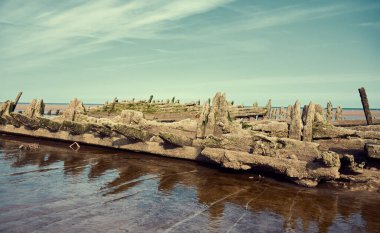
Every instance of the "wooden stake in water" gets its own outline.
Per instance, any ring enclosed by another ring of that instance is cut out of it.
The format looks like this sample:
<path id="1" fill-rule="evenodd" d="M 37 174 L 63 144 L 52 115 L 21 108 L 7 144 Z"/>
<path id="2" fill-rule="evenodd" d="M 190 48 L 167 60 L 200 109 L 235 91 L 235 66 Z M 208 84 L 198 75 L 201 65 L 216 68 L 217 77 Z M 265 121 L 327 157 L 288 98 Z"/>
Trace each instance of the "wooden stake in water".
<path id="1" fill-rule="evenodd" d="M 358 88 L 361 99 L 361 100 L 367 123 L 367 125 L 369 125 L 373 124 L 371 112 L 369 106 L 367 95 L 365 90 L 364 87 Z"/>

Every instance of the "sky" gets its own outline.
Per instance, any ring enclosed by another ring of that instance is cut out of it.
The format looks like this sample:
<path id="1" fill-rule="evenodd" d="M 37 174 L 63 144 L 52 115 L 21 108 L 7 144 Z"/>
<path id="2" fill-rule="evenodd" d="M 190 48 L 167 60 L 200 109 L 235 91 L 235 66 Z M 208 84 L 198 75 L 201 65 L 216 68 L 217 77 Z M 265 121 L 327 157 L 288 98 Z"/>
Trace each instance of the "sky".
<path id="1" fill-rule="evenodd" d="M 330 99 L 334 106 L 361 107 L 358 88 L 365 86 L 371 108 L 380 108 L 380 1 L 359 0 L 331 1 L 305 1 L 285 0 L 281 1 L 231 0 L 103 0 L 67 0 L 63 1 L 49 0 L 0 0 L 0 101 L 16 98 L 18 91 L 24 91 L 21 102 L 29 102 L 34 98 L 43 98 L 45 102 L 56 103 L 68 102 L 75 97 L 87 103 L 103 103 L 116 97 L 120 99 L 147 99 L 152 93 L 156 99 L 167 99 L 174 96 L 184 102 L 195 100 L 205 101 L 219 91 L 226 93 L 228 99 L 238 104 L 249 105 L 257 101 L 264 106 L 269 98 L 274 106 L 287 106 L 299 99 L 303 105 L 311 101 L 325 105 Z"/>

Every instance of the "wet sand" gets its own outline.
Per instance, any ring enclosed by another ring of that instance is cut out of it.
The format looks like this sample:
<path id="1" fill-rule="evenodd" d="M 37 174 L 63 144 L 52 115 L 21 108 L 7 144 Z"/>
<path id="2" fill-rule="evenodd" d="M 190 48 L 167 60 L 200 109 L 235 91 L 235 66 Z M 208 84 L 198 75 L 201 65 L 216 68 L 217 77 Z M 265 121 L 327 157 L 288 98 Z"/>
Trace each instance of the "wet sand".
<path id="1" fill-rule="evenodd" d="M 365 118 L 364 111 L 362 110 L 343 110 L 343 115 L 344 119 L 349 120 L 364 120 Z M 372 117 L 374 117 L 376 119 L 380 119 L 380 110 L 371 110 Z"/>
<path id="2" fill-rule="evenodd" d="M 316 189 L 309 189 L 246 173 L 233 173 L 208 167 L 198 163 L 135 153 L 122 152 L 83 146 L 77 153 L 68 148 L 69 143 L 60 143 L 8 136 L 0 136 L 0 232 L 184 232 L 380 232 L 379 216 L 380 196 L 376 193 L 348 192 L 337 189 L 325 184 Z M 18 151 L 19 144 L 38 142 L 42 147 L 36 151 Z"/>

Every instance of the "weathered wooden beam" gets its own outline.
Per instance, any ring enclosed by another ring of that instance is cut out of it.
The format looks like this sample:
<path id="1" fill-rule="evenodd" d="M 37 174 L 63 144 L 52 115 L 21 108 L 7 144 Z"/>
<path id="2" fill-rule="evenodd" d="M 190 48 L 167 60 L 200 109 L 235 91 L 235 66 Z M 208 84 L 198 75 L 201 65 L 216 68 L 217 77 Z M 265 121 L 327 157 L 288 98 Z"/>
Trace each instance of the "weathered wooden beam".
<path id="1" fill-rule="evenodd" d="M 14 104 L 12 107 L 11 111 L 12 113 L 15 109 L 18 103 L 20 98 L 22 97 L 20 96 L 24 93 L 23 92 L 19 92 L 15 99 Z"/>
<path id="2" fill-rule="evenodd" d="M 364 87 L 362 87 L 358 89 L 361 99 L 362 104 L 366 119 L 367 123 L 367 125 L 369 125 L 373 124 L 373 122 L 371 112 L 369 106 L 367 95 L 365 90 Z"/>

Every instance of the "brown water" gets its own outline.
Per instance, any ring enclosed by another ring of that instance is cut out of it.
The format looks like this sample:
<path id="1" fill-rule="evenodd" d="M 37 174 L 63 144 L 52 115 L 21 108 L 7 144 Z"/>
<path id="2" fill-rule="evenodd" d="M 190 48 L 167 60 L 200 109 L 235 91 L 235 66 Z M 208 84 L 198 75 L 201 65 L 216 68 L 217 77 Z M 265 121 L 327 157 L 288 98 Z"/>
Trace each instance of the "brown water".
<path id="1" fill-rule="evenodd" d="M 380 232 L 380 193 L 355 193 L 336 190 L 323 186 L 317 189 L 307 189 L 250 174 L 233 173 L 207 167 L 194 162 L 165 158 L 143 154 L 104 150 L 90 147 L 82 147 L 78 153 L 67 148 L 68 143 L 39 142 L 42 147 L 37 151 L 18 151 L 19 145 L 25 143 L 25 139 L 20 140 L 14 137 L 0 136 L 0 232 L 231 232 Z"/>

